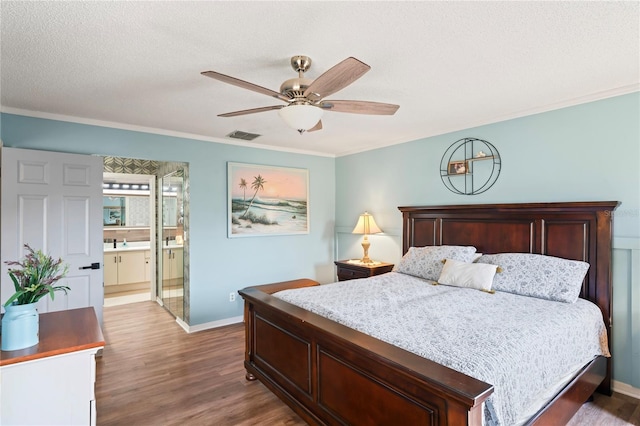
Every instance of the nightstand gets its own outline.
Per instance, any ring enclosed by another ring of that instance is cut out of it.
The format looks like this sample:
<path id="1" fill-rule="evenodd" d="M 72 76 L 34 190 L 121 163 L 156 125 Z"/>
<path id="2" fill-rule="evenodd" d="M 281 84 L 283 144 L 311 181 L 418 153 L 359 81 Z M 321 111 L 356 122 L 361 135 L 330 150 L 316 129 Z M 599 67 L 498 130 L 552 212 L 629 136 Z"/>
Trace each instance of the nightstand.
<path id="1" fill-rule="evenodd" d="M 353 263 L 347 260 L 343 260 L 334 262 L 337 267 L 337 272 L 338 280 L 342 281 L 361 278 L 365 278 L 386 273 L 391 271 L 394 265 L 389 263 L 377 262 L 369 264 Z"/>

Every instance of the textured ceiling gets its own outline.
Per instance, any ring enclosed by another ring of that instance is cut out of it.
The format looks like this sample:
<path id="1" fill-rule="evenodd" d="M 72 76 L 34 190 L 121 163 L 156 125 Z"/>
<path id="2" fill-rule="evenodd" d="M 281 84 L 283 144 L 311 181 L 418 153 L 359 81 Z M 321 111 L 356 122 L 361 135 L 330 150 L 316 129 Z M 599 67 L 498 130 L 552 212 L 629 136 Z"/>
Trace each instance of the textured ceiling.
<path id="1" fill-rule="evenodd" d="M 113 2 L 2 1 L 0 5 L 1 33 L 0 99 L 2 111 L 85 122 L 108 122 L 119 127 L 183 135 L 219 142 L 235 143 L 224 136 L 236 130 L 263 135 L 247 145 L 267 145 L 279 149 L 334 155 L 342 155 L 639 90 L 640 74 L 639 2 L 302 2 Z M 301 135 L 285 126 L 276 111 L 231 118 L 217 118 L 220 113 L 279 104 L 278 100 L 201 76 L 200 71 L 215 70 L 277 91 L 284 80 L 297 76 L 288 64 L 291 55 L 308 55 L 314 60 L 307 77 L 314 78 L 351 55 L 373 67 L 367 74 L 329 99 L 355 99 L 400 104 L 395 116 L 372 116 L 325 112 L 322 131 Z"/>

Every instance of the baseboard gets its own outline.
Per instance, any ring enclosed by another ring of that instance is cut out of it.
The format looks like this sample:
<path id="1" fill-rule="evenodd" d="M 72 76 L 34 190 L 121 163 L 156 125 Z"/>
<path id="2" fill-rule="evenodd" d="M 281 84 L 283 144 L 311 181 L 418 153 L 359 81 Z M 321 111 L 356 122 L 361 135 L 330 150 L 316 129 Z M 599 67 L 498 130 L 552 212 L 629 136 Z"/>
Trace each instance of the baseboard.
<path id="1" fill-rule="evenodd" d="M 614 380 L 612 383 L 612 391 L 623 394 L 640 400 L 640 388 L 637 388 L 622 382 L 616 381 Z"/>
<path id="2" fill-rule="evenodd" d="M 181 318 L 176 317 L 176 321 L 180 327 L 184 329 L 187 333 L 190 333 L 189 326 L 187 323 L 180 319 Z"/>
<path id="3" fill-rule="evenodd" d="M 217 328 L 229 325 L 243 322 L 244 318 L 243 316 L 239 316 L 235 317 L 227 318 L 226 319 L 200 324 L 194 326 L 190 326 L 183 321 L 176 317 L 176 322 L 188 333 L 198 332 L 210 329 Z"/>

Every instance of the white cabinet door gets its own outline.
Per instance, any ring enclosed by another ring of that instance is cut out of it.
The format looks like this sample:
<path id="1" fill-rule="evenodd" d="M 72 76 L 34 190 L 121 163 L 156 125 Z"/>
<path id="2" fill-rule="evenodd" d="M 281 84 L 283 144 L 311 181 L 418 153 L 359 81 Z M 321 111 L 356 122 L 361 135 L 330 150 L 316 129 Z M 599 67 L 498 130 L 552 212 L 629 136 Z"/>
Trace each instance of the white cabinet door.
<path id="1" fill-rule="evenodd" d="M 0 401 L 0 425 L 32 425 L 37 426 L 46 425 L 51 426 L 88 425 L 95 424 L 95 413 L 90 410 L 95 401 L 95 354 L 99 348 L 86 350 L 7 365 L 0 368 L 0 379 L 3 391 Z M 44 395 L 38 398 L 34 394 Z"/>
<path id="2" fill-rule="evenodd" d="M 138 283 L 149 281 L 149 273 L 146 271 L 149 269 L 148 260 L 148 256 L 144 253 L 151 253 L 148 251 L 119 251 L 115 252 L 105 253 L 104 258 L 104 278 L 105 286 Z"/>
<path id="3" fill-rule="evenodd" d="M 145 258 L 144 251 L 131 251 L 127 252 L 121 252 L 117 253 L 118 257 L 118 285 L 136 283 L 145 281 Z"/>
<path id="4" fill-rule="evenodd" d="M 163 249 L 162 252 L 162 276 L 163 280 L 168 280 L 172 278 L 171 275 L 171 253 L 172 255 L 171 249 Z"/>
<path id="5" fill-rule="evenodd" d="M 162 261 L 163 271 L 163 279 L 166 280 L 179 278 L 183 278 L 183 248 L 179 247 L 180 248 L 163 249 L 163 257 Z"/>
<path id="6" fill-rule="evenodd" d="M 145 251 L 144 254 L 145 258 L 144 273 L 144 281 L 146 282 L 150 281 L 151 277 L 151 251 Z"/>
<path id="7" fill-rule="evenodd" d="M 172 255 L 173 259 L 172 268 L 173 268 L 172 273 L 172 278 L 183 278 L 183 248 L 178 248 L 173 250 L 173 254 Z"/>
<path id="8" fill-rule="evenodd" d="M 118 272 L 117 253 L 105 253 L 104 258 L 104 284 L 105 286 L 118 284 Z"/>
<path id="9" fill-rule="evenodd" d="M 102 222 L 102 185 L 103 161 L 102 157 L 12 148 L 2 148 L 1 211 L 0 302 L 6 301 L 14 292 L 14 287 L 8 275 L 6 261 L 15 261 L 24 258 L 23 244 L 28 244 L 35 249 L 40 249 L 56 258 L 62 258 L 69 266 L 69 273 L 59 284 L 71 287 L 67 295 L 57 291 L 53 302 L 50 297 L 43 297 L 38 304 L 39 313 L 93 306 L 101 325 L 104 293 L 102 269 L 81 269 L 103 259 Z"/>

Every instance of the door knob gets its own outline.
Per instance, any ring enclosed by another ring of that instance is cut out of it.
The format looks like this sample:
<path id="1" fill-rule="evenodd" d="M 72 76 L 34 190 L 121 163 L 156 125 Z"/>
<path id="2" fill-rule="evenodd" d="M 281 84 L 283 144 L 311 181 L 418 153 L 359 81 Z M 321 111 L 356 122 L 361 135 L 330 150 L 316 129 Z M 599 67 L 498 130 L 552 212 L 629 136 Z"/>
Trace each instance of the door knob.
<path id="1" fill-rule="evenodd" d="M 93 270 L 98 269 L 100 269 L 100 263 L 96 262 L 97 263 L 92 263 L 91 265 L 79 267 L 80 270 L 93 269 Z"/>

